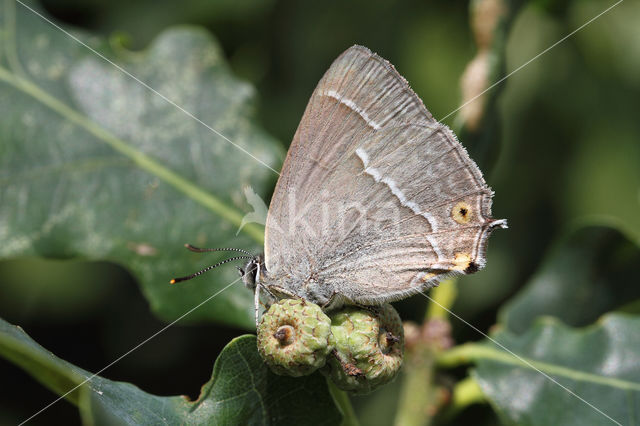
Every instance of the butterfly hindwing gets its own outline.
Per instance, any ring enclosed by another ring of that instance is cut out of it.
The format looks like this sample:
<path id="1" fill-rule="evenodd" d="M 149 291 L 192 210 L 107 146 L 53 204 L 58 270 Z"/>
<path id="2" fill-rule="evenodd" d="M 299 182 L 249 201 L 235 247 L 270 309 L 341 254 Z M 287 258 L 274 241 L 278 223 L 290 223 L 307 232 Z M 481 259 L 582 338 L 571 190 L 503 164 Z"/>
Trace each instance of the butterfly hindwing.
<path id="1" fill-rule="evenodd" d="M 436 129 L 422 125 L 411 124 L 384 129 L 361 143 L 336 175 L 344 177 L 343 181 L 325 192 L 333 195 L 321 201 L 328 203 L 333 196 L 336 200 L 356 200 L 360 211 L 358 219 L 349 216 L 353 207 L 343 203 L 334 203 L 333 210 L 338 218 L 347 217 L 346 221 L 335 219 L 335 225 L 326 230 L 321 239 L 324 243 L 317 274 L 318 281 L 327 286 L 339 289 L 342 294 L 354 302 L 367 303 L 401 298 L 421 290 L 436 282 L 448 273 L 471 273 L 482 267 L 485 262 L 486 241 L 491 230 L 504 222 L 492 220 L 490 211 L 492 192 L 485 183 L 479 170 L 448 128 L 442 124 Z"/>

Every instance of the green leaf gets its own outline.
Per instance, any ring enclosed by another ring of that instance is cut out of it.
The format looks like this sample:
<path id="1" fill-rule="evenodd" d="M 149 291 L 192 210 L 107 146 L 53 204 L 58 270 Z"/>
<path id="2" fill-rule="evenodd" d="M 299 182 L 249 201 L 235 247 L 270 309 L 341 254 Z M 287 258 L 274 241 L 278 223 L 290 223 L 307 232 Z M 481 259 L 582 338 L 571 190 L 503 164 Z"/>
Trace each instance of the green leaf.
<path id="1" fill-rule="evenodd" d="M 263 198 L 270 192 L 277 176 L 268 166 L 277 170 L 284 154 L 279 144 L 252 123 L 254 88 L 233 78 L 216 41 L 204 31 L 194 28 L 177 28 L 162 33 L 145 52 L 131 52 L 109 46 L 105 41 L 73 30 L 72 34 L 181 107 L 176 107 L 29 10 L 12 1 L 2 3 L 0 29 L 5 36 L 0 57 L 0 181 L 0 258 L 30 255 L 59 258 L 106 259 L 126 266 L 139 280 L 153 310 L 166 320 L 173 320 L 239 278 L 233 267 L 222 268 L 193 283 L 171 287 L 167 282 L 174 276 L 186 275 L 220 260 L 220 256 L 193 254 L 182 247 L 186 242 L 201 246 L 238 247 L 260 252 L 264 229 L 250 223 L 236 236 L 244 214 L 252 211 L 244 199 L 243 188 L 250 185 Z M 240 285 L 233 286 L 190 315 L 189 319 L 211 319 L 249 328 L 253 328 L 252 295 Z M 233 144 L 179 109 L 183 109 L 229 139 Z"/>
<path id="2" fill-rule="evenodd" d="M 525 287 L 513 298 L 501 308 L 498 321 L 512 331 L 519 333 L 527 330 L 538 316 L 545 315 L 555 316 L 570 325 L 579 326 L 590 324 L 605 313 L 640 299 L 640 286 L 634 284 L 640 259 L 640 247 L 615 228 L 604 226 L 584 226 L 572 231 L 551 250 L 539 270 Z"/>
<path id="3" fill-rule="evenodd" d="M 31 339 L 23 330 L 0 319 L 0 355 L 19 366 L 57 394 L 62 395 L 82 383 L 87 382 L 68 395 L 67 399 L 80 406 L 82 418 L 88 424 L 307 424 L 337 424 L 341 417 L 334 404 L 323 377 L 319 373 L 301 378 L 293 378 L 278 376 L 270 372 L 257 352 L 255 335 L 247 335 L 236 338 L 225 347 L 215 363 L 211 379 L 204 385 L 198 401 L 190 401 L 184 396 L 161 397 L 149 394 L 128 383 L 112 381 L 92 374 L 56 357 Z M 169 377 L 180 372 L 162 372 Z"/>
<path id="4" fill-rule="evenodd" d="M 474 361 L 477 367 L 472 374 L 505 424 L 530 425 L 589 425 L 634 424 L 638 422 L 640 410 L 640 366 L 637 355 L 640 351 L 640 318 L 613 313 L 594 325 L 584 329 L 574 329 L 550 318 L 542 320 L 524 334 L 519 336 L 503 330 L 495 332 L 492 336 L 503 348 L 491 342 L 484 344 L 468 344 L 457 347 L 444 354 L 440 360 L 443 365 L 456 365 L 460 360 Z"/>

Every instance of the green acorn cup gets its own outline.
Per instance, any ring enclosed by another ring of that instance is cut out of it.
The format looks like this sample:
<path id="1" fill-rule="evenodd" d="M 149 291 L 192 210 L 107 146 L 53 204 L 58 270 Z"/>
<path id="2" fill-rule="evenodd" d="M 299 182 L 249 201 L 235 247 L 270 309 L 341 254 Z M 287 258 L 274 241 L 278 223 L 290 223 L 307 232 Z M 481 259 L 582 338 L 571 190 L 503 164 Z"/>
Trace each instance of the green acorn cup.
<path id="1" fill-rule="evenodd" d="M 403 326 L 399 315 L 391 305 L 386 304 L 382 306 L 366 309 L 350 307 L 336 313 L 331 318 L 332 323 L 330 345 L 334 346 L 332 353 L 327 359 L 327 364 L 321 371 L 330 378 L 341 389 L 357 393 L 367 393 L 384 384 L 394 379 L 402 365 L 404 342 Z"/>
<path id="2" fill-rule="evenodd" d="M 258 327 L 257 338 L 257 344 L 259 352 L 265 362 L 275 374 L 297 377 L 311 374 L 325 364 L 327 356 L 333 348 L 329 343 L 329 338 L 331 334 L 331 320 L 325 315 L 320 307 L 312 303 L 295 299 L 284 299 L 272 305 L 268 311 L 263 316 Z"/>

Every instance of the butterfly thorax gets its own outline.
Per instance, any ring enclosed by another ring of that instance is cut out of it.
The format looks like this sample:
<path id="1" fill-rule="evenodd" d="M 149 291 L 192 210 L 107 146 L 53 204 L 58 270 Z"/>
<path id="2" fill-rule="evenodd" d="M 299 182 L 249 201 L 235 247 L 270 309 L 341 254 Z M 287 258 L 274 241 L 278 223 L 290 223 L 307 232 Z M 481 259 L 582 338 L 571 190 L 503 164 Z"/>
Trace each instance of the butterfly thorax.
<path id="1" fill-rule="evenodd" d="M 325 308 L 333 308 L 343 304 L 344 298 L 340 297 L 332 286 L 328 286 L 326 282 L 314 271 L 282 271 L 277 268 L 272 271 L 267 270 L 263 255 L 261 254 L 249 260 L 244 267 L 239 269 L 243 282 L 247 288 L 253 291 L 262 292 L 271 302 L 286 298 L 298 298 L 309 301 Z"/>
<path id="2" fill-rule="evenodd" d="M 326 282 L 318 277 L 317 274 L 311 274 L 304 276 L 295 276 L 288 273 L 281 273 L 276 272 L 264 274 L 259 285 L 272 295 L 278 299 L 287 298 L 299 298 L 316 304 L 324 308 L 334 304 L 338 300 L 331 300 L 335 298 L 335 293 L 332 288 L 327 287 Z"/>
<path id="3" fill-rule="evenodd" d="M 250 290 L 255 291 L 257 286 L 260 282 L 266 270 L 264 263 L 264 254 L 258 254 L 252 258 L 247 262 L 243 268 L 238 268 L 240 275 L 245 286 Z"/>

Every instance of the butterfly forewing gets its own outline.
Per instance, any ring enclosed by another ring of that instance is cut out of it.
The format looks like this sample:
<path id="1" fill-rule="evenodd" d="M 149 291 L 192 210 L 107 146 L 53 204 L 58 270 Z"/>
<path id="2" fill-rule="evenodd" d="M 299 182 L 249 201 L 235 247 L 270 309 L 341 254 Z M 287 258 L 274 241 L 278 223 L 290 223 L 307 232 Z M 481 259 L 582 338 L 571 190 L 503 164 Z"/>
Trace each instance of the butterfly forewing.
<path id="1" fill-rule="evenodd" d="M 397 124 L 402 120 L 406 122 L 435 122 L 418 97 L 413 93 L 404 79 L 395 70 L 392 65 L 362 46 L 353 46 L 336 59 L 319 83 L 309 102 L 291 145 L 271 203 L 267 224 L 267 243 L 265 249 L 266 264 L 268 268 L 278 264 L 288 264 L 288 260 L 297 255 L 286 251 L 292 237 L 290 231 L 297 228 L 297 219 L 305 210 L 305 202 L 316 194 L 333 169 L 345 159 L 345 155 L 353 153 L 354 145 L 388 124 Z"/>
<path id="2" fill-rule="evenodd" d="M 473 271 L 484 264 L 484 249 L 490 229 L 500 223 L 490 219 L 491 191 L 486 185 L 481 173 L 448 128 L 435 121 L 405 81 L 388 62 L 361 46 L 354 46 L 338 58 L 323 77 L 313 94 L 293 140 L 272 200 L 266 226 L 265 262 L 270 275 L 293 293 L 316 302 L 326 302 L 321 296 L 317 301 L 313 295 L 339 293 L 351 301 L 365 303 L 394 299 L 419 291 L 448 271 Z"/>

